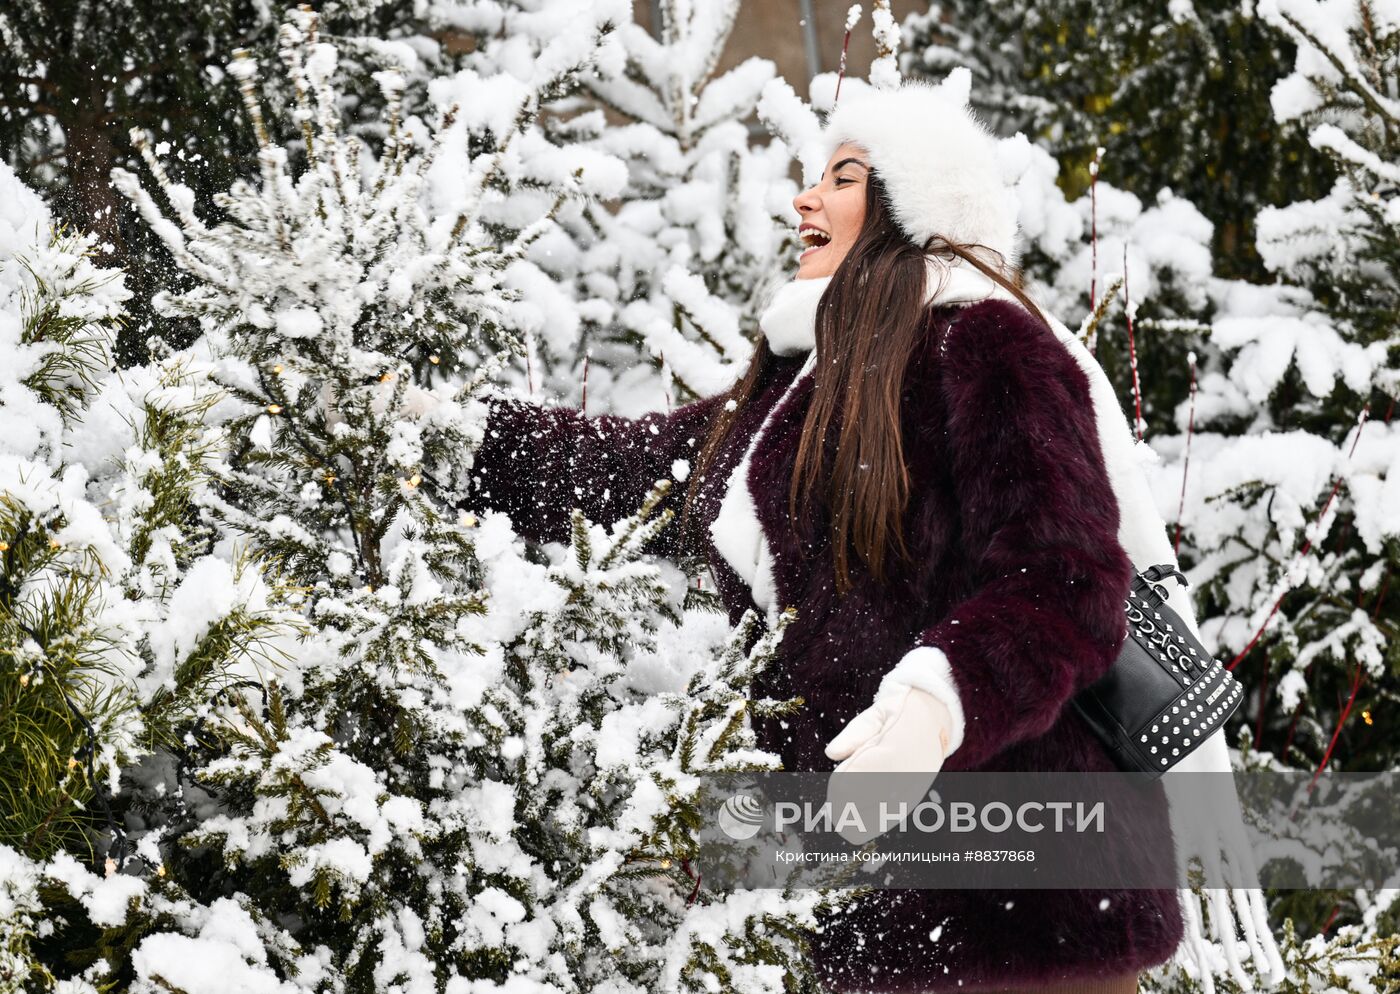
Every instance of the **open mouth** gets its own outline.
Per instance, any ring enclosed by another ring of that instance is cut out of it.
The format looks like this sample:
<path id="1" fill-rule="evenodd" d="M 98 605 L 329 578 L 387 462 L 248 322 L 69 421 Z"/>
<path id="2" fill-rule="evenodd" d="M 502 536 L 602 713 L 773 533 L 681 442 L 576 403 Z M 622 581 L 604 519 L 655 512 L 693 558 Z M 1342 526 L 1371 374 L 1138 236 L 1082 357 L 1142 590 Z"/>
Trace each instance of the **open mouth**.
<path id="1" fill-rule="evenodd" d="M 802 225 L 798 232 L 799 239 L 806 248 L 800 255 L 800 259 L 806 257 L 814 252 L 818 251 L 830 242 L 832 236 L 827 232 L 812 225 Z"/>

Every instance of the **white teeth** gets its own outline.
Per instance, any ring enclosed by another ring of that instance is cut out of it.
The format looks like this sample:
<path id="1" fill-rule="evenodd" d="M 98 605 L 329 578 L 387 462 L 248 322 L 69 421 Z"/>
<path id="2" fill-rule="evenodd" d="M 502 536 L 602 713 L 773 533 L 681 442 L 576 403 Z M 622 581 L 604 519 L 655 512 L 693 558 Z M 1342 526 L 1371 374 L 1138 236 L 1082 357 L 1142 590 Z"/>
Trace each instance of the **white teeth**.
<path id="1" fill-rule="evenodd" d="M 826 232 L 813 228 L 804 229 L 800 234 L 800 238 L 806 245 L 811 246 L 824 245 L 830 241 L 830 236 Z"/>

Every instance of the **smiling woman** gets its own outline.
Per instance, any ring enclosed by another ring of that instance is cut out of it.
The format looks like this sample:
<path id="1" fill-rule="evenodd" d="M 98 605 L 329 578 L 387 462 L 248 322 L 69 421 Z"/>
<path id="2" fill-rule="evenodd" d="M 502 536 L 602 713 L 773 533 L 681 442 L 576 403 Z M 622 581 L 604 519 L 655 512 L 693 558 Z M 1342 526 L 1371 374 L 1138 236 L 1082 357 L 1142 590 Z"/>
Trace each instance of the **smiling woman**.
<path id="1" fill-rule="evenodd" d="M 803 220 L 798 228 L 800 240 L 809 247 L 799 256 L 798 279 L 811 279 L 831 276 L 853 246 L 865 220 L 866 210 L 865 183 L 870 166 L 864 152 L 853 144 L 841 144 L 833 154 L 819 183 L 798 195 L 792 203 Z"/>

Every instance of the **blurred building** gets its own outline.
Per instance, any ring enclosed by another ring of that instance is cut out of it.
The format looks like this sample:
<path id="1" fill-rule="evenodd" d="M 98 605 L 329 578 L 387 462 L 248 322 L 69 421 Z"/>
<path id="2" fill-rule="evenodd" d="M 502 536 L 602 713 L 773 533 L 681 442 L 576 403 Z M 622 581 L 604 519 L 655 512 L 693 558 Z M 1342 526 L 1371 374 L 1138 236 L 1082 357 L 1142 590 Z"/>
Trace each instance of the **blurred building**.
<path id="1" fill-rule="evenodd" d="M 809 80 L 818 73 L 838 69 L 846 16 L 853 0 L 743 0 L 727 49 L 720 60 L 717 72 L 722 72 L 754 56 L 770 59 L 799 94 L 806 97 Z M 864 77 L 876 52 L 871 34 L 870 1 L 862 0 L 862 19 L 852 33 L 847 56 L 847 74 Z M 663 0 L 634 0 L 635 19 L 655 34 Z M 928 4 L 922 0 L 895 1 L 894 14 L 900 20 L 913 9 L 926 10 Z M 701 4 L 708 0 L 691 0 Z"/>

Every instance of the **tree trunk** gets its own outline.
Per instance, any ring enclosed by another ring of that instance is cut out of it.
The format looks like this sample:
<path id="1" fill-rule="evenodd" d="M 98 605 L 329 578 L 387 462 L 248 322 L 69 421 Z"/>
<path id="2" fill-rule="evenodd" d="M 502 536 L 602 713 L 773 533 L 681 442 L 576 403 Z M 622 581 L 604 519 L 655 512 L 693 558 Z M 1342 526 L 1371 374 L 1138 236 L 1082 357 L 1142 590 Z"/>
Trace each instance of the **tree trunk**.
<path id="1" fill-rule="evenodd" d="M 81 229 L 95 233 L 99 236 L 98 248 L 106 252 L 103 242 L 112 245 L 105 262 L 120 262 L 126 254 L 119 221 L 120 198 L 111 183 L 110 173 L 117 160 L 117 149 L 111 133 L 103 121 L 106 111 L 106 94 L 99 79 L 93 79 L 84 99 L 77 104 L 59 105 L 57 109 L 65 115 L 59 121 L 64 131 L 71 210 L 69 219 Z"/>

